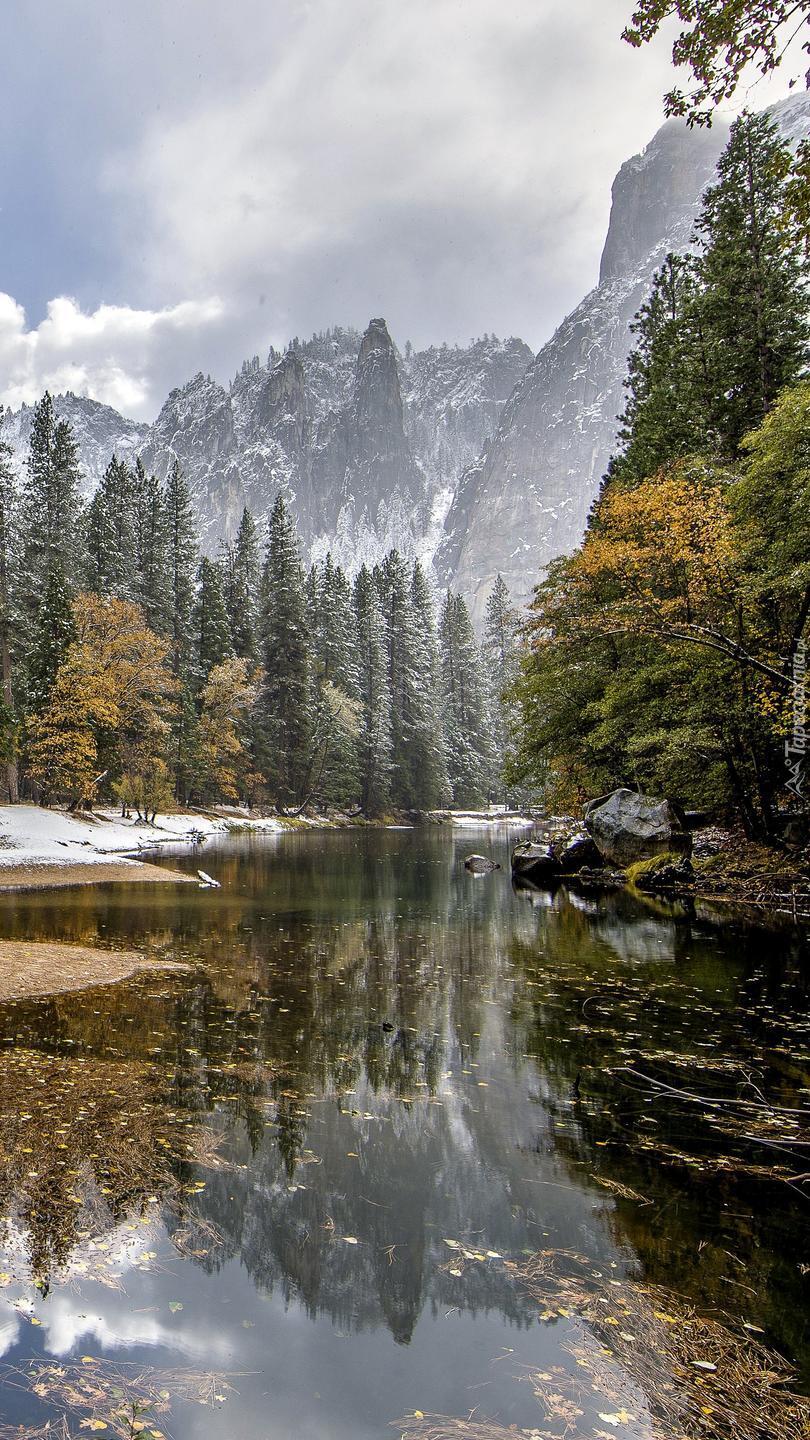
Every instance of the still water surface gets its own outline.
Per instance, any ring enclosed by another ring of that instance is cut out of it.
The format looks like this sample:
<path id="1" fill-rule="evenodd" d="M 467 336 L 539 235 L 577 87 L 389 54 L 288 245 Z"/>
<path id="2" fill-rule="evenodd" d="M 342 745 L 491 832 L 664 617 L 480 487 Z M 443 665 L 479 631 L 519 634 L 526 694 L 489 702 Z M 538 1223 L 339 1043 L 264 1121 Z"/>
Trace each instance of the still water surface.
<path id="1" fill-rule="evenodd" d="M 504 1263 L 546 1248 L 576 1252 L 607 1272 L 665 1284 L 695 1303 L 741 1316 L 810 1376 L 810 1200 L 758 1171 L 762 1151 L 731 1141 L 727 1153 L 750 1163 L 742 1173 L 728 1165 L 694 1108 L 650 1100 L 620 1066 L 683 1084 L 696 1079 L 682 1057 L 698 1054 L 715 1066 L 710 1084 L 729 1090 L 745 1072 L 786 1105 L 806 1102 L 810 1080 L 807 960 L 797 935 L 630 900 L 514 891 L 505 837 L 408 830 L 237 837 L 165 859 L 170 865 L 212 871 L 223 888 L 119 886 L 2 898 L 0 935 L 140 948 L 192 964 L 192 972 L 0 1009 L 0 1199 L 6 1238 L 0 1261 L 0 1343 L 9 1367 L 39 1356 L 66 1362 L 111 1359 L 138 1367 L 214 1369 L 230 1376 L 234 1393 L 208 1407 L 178 1402 L 164 1428 L 179 1440 L 379 1440 L 413 1410 L 488 1417 L 526 1428 L 539 1422 L 528 1371 L 573 1370 L 564 1321 L 545 1322 Z M 159 1077 L 165 1113 L 190 1119 L 196 1142 L 165 1192 L 160 1191 L 160 1145 L 135 1082 L 143 1065 Z M 116 1117 L 87 1129 L 93 1076 L 137 1112 L 145 1185 L 115 1182 Z M 11 1371 L 0 1398 L 0 1423 L 35 1426 L 50 1413 Z M 39 1095 L 58 1072 L 51 1109 L 33 1111 L 17 1078 L 30 1057 L 60 1070 L 31 1071 Z M 470 877 L 460 863 L 471 849 L 487 850 L 506 867 L 488 877 Z M 216 1150 L 214 1169 L 192 1157 Z"/>

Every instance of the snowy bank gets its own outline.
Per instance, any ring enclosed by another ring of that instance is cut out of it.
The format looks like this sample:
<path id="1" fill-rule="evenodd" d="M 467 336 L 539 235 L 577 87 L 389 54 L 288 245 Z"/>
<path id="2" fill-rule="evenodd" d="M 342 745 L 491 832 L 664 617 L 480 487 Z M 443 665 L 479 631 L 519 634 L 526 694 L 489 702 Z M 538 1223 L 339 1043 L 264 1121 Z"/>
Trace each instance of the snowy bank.
<path id="1" fill-rule="evenodd" d="M 108 863 L 111 855 L 121 857 L 117 863 L 123 867 L 141 868 L 136 856 L 138 852 L 168 844 L 187 843 L 238 828 L 274 833 L 284 828 L 281 822 L 271 817 L 252 820 L 236 810 L 218 815 L 176 814 L 158 817 L 155 826 L 123 818 L 116 812 L 102 810 L 86 815 L 74 815 L 30 805 L 0 805 L 0 882 L 4 870 L 24 866 L 94 865 Z"/>

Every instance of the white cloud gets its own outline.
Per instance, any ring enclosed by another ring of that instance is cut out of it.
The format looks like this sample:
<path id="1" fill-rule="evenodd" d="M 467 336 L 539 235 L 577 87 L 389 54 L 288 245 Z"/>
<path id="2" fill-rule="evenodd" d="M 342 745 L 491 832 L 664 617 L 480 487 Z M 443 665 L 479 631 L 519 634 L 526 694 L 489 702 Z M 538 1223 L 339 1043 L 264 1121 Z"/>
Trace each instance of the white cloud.
<path id="1" fill-rule="evenodd" d="M 0 402 L 12 408 L 38 399 L 46 387 L 55 393 L 67 390 L 105 402 L 134 418 L 150 418 L 166 393 L 161 388 L 181 358 L 191 367 L 194 353 L 201 353 L 225 322 L 225 306 L 216 298 L 186 301 L 160 310 L 140 310 L 125 306 L 101 305 L 91 313 L 85 313 L 74 299 L 62 296 L 49 302 L 45 318 L 34 328 L 28 326 L 24 310 L 11 296 L 0 292 Z"/>

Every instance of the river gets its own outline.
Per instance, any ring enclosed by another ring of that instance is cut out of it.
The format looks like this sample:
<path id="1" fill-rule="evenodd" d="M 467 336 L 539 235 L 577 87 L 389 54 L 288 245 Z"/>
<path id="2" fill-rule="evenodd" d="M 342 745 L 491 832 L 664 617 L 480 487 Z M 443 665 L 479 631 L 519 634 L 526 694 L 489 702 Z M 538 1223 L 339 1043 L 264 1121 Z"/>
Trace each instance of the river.
<path id="1" fill-rule="evenodd" d="M 802 1188 L 766 1173 L 774 1154 L 736 1134 L 720 1143 L 701 1106 L 649 1091 L 647 1081 L 727 1097 L 748 1081 L 789 1106 L 810 1095 L 807 957 L 799 936 L 705 908 L 698 915 L 660 903 L 514 890 L 508 871 L 508 839 L 481 833 L 402 829 L 239 836 L 159 857 L 159 863 L 212 872 L 223 888 L 115 885 L 2 898 L 0 935 L 138 948 L 191 965 L 190 972 L 7 1006 L 0 1011 L 0 1211 L 0 1336 L 4 1369 L 0 1425 L 36 1428 L 58 1413 L 69 1414 L 69 1434 L 121 1433 L 129 1377 L 159 1373 L 172 1409 L 132 1411 L 131 1432 L 170 1434 L 177 1440 L 380 1440 L 416 1411 L 487 1418 L 529 1429 L 540 1422 L 529 1373 L 568 1378 L 576 1369 L 565 1315 L 542 1313 L 511 1268 L 538 1250 L 578 1255 L 605 1275 L 666 1285 L 688 1302 L 735 1315 L 797 1366 L 801 1387 L 810 1388 L 810 1206 Z M 53 1397 L 72 1376 L 99 1377 L 96 1401 Z M 504 869 L 475 878 L 461 864 L 470 849 L 491 853 Z M 590 1391 L 581 1401 L 580 1432 L 595 1434 L 605 1401 Z M 209 1391 L 189 1394 L 188 1372 L 217 1371 Z M 121 1414 L 101 1398 L 119 1367 Z M 708 1079 L 688 1058 L 708 1061 Z"/>

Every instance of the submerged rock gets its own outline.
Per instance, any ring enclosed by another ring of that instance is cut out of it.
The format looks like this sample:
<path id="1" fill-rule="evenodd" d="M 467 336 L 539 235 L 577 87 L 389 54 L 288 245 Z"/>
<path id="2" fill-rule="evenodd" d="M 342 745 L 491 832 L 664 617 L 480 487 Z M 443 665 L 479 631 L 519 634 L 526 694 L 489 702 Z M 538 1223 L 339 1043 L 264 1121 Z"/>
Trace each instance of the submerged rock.
<path id="1" fill-rule="evenodd" d="M 464 868 L 475 874 L 482 874 L 489 873 L 495 870 L 499 870 L 501 866 L 487 857 L 479 854 L 471 854 L 464 859 Z"/>
<path id="2" fill-rule="evenodd" d="M 584 822 L 602 857 L 610 863 L 623 868 L 636 862 L 671 852 L 687 855 L 691 853 L 691 835 L 678 808 L 666 799 L 654 799 L 623 787 L 586 805 Z"/>

